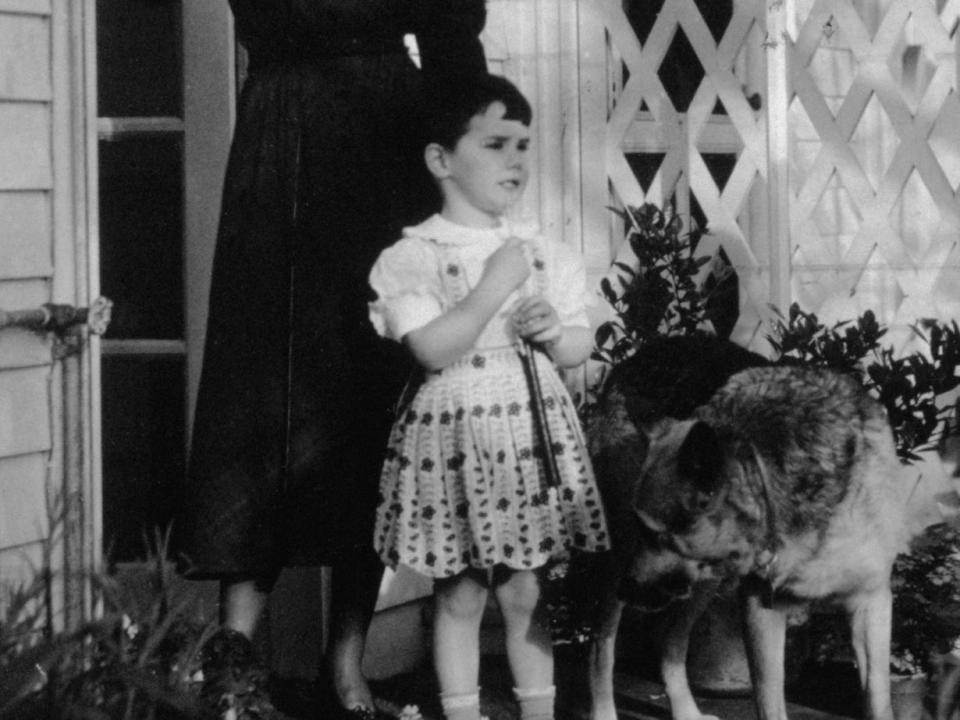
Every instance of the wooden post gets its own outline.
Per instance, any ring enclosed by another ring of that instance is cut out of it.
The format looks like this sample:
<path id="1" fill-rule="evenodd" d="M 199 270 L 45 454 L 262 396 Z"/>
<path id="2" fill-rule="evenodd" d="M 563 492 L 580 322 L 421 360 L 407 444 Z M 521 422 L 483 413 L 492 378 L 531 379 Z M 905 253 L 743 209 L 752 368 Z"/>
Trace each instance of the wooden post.
<path id="1" fill-rule="evenodd" d="M 767 101 L 765 106 L 767 130 L 767 182 L 770 241 L 769 251 L 770 281 L 769 301 L 782 310 L 786 310 L 791 298 L 790 276 L 791 250 L 789 210 L 790 206 L 788 117 L 789 109 L 789 80 L 788 51 L 791 40 L 788 31 L 788 22 L 794 11 L 793 0 L 766 0 L 765 24 L 766 88 Z"/>

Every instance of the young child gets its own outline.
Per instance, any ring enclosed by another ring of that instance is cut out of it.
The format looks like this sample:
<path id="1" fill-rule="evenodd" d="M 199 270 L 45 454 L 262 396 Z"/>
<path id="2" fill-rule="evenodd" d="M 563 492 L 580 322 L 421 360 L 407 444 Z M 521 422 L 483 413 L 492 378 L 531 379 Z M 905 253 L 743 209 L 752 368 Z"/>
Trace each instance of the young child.
<path id="1" fill-rule="evenodd" d="M 422 380 L 410 391 L 393 427 L 382 475 L 374 545 L 386 564 L 405 564 L 435 580 L 434 660 L 447 720 L 479 719 L 479 628 L 489 590 L 494 592 L 504 617 L 507 655 L 523 720 L 548 720 L 553 717 L 554 694 L 551 633 L 540 611 L 539 568 L 570 550 L 601 551 L 608 547 L 606 522 L 574 406 L 554 366 L 571 367 L 586 361 L 594 342 L 584 307 L 589 300 L 582 260 L 562 244 L 545 240 L 530 225 L 515 226 L 503 215 L 525 190 L 531 109 L 523 95 L 505 78 L 489 76 L 451 88 L 448 96 L 434 98 L 424 161 L 440 187 L 443 203 L 440 213 L 404 231 L 403 238 L 380 254 L 369 280 L 378 297 L 371 305 L 371 318 L 380 335 L 405 343 L 422 368 Z M 530 388 L 538 385 L 542 403 L 539 425 Z M 526 373 L 522 355 L 530 348 L 536 378 Z M 540 440 L 542 425 L 549 432 L 549 448 Z M 555 458 L 556 471 L 549 471 L 548 451 Z"/>

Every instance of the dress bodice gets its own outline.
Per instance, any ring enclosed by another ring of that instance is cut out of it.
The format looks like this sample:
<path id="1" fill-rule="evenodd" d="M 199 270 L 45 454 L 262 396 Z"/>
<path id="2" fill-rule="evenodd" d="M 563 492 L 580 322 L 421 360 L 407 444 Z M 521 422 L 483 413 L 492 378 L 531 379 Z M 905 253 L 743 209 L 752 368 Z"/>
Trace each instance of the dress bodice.
<path id="1" fill-rule="evenodd" d="M 592 301 L 587 293 L 583 265 L 578 255 L 562 244 L 547 241 L 532 224 L 505 222 L 497 228 L 482 229 L 459 226 L 436 215 L 419 225 L 405 229 L 403 238 L 381 254 L 371 273 L 370 282 L 379 299 L 370 305 L 371 320 L 381 335 L 400 341 L 406 333 L 423 326 L 457 304 L 479 282 L 487 259 L 510 237 L 518 237 L 528 244 L 527 257 L 532 266 L 531 273 L 524 285 L 511 293 L 481 333 L 474 346 L 477 350 L 511 345 L 516 339 L 510 318 L 512 308 L 522 298 L 542 293 L 556 310 L 563 325 L 589 326 L 585 306 Z"/>

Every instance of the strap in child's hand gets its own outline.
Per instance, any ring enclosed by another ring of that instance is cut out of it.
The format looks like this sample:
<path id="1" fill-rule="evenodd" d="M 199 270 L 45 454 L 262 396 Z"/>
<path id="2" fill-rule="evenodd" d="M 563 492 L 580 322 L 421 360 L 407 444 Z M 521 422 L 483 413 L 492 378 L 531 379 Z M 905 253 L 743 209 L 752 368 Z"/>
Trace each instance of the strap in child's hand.
<path id="1" fill-rule="evenodd" d="M 520 340 L 517 344 L 517 350 L 527 381 L 534 427 L 543 452 L 543 465 L 546 478 L 546 485 L 545 490 L 550 487 L 558 487 L 560 483 L 560 475 L 553 449 L 542 391 L 536 368 L 536 350 L 531 344 L 524 340 Z"/>

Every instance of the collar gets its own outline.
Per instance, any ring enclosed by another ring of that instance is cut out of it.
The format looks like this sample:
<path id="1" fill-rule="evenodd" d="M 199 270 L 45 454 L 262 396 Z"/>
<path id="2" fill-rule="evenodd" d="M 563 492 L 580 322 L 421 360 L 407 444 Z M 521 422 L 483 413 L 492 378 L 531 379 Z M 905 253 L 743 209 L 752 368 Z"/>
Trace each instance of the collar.
<path id="1" fill-rule="evenodd" d="M 502 218 L 499 226 L 488 228 L 477 228 L 462 225 L 449 221 L 436 213 L 418 225 L 403 229 L 404 237 L 418 237 L 425 238 L 442 245 L 467 246 L 479 243 L 500 242 L 510 237 L 518 237 L 524 240 L 532 240 L 538 233 L 538 226 L 531 221 Z"/>

